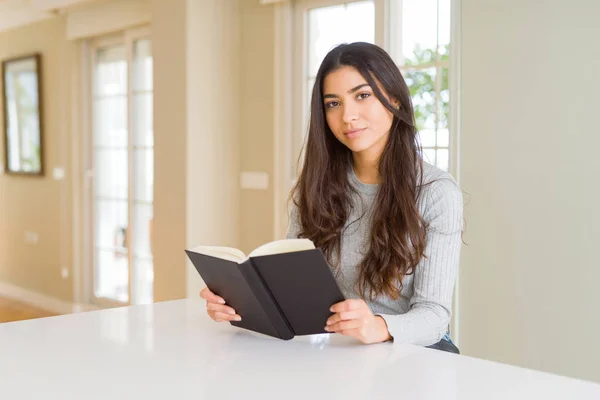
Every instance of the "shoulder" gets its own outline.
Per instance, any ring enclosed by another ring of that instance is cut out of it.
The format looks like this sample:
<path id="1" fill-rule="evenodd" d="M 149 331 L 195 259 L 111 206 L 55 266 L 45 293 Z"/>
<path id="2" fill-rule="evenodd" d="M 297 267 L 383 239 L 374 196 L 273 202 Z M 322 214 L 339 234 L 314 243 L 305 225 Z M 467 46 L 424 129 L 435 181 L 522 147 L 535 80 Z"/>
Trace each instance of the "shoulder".
<path id="1" fill-rule="evenodd" d="M 425 185 L 439 181 L 447 180 L 454 183 L 457 187 L 458 185 L 455 179 L 450 173 L 424 161 L 423 160 L 422 166 L 423 180 L 423 184 Z"/>
<path id="2" fill-rule="evenodd" d="M 422 195 L 428 195 L 430 196 L 434 193 L 441 195 L 445 195 L 452 196 L 461 193 L 460 188 L 455 178 L 450 173 L 423 161 L 423 169 L 422 167 L 423 179 L 421 185 L 421 191 Z"/>
<path id="3" fill-rule="evenodd" d="M 444 230 L 458 230 L 462 227 L 463 205 L 463 201 L 462 192 L 456 180 L 451 174 L 425 162 L 423 164 L 423 181 L 419 197 L 419 209 L 425 221 L 432 225 Z"/>

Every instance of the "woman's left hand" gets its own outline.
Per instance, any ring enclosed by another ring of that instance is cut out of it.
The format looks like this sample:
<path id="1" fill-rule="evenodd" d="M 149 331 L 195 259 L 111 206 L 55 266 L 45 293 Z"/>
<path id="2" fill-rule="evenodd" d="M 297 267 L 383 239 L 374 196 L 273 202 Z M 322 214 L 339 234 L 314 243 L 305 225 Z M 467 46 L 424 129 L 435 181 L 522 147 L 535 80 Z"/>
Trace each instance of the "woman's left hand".
<path id="1" fill-rule="evenodd" d="M 374 316 L 370 309 L 364 300 L 360 299 L 350 299 L 334 304 L 329 310 L 336 313 L 327 319 L 325 330 L 327 331 L 353 337 L 366 344 L 377 343 L 386 341 L 392 338 L 388 330 L 385 320 L 380 316 Z"/>

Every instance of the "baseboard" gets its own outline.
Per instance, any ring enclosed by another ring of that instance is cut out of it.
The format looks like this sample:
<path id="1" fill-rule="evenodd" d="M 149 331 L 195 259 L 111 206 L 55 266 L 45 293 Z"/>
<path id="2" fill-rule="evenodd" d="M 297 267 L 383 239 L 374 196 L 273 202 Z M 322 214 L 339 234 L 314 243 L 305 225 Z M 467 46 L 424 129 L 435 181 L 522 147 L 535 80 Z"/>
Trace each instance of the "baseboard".
<path id="1" fill-rule="evenodd" d="M 53 297 L 42 294 L 11 284 L 4 282 L 0 282 L 0 296 L 31 305 L 31 306 L 58 314 L 68 314 L 89 311 L 97 310 L 101 308 L 94 305 L 70 303 Z"/>

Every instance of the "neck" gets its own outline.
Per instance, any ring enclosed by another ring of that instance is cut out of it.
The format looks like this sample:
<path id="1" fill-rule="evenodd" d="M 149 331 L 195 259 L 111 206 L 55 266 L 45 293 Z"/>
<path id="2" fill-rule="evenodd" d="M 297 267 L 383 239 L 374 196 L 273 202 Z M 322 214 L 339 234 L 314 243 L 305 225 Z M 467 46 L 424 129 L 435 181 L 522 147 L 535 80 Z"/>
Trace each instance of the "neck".
<path id="1" fill-rule="evenodd" d="M 370 156 L 369 154 L 359 153 L 353 153 L 353 166 L 355 174 L 359 181 L 366 184 L 381 184 L 381 178 L 379 172 L 378 165 L 379 157 Z"/>

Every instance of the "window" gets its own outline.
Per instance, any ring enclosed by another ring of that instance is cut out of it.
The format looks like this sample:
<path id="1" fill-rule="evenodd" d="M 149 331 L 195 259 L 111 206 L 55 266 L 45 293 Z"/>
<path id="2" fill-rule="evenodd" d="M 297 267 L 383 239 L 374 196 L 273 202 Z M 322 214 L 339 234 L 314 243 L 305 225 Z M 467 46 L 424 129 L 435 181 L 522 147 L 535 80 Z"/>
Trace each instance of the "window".
<path id="1" fill-rule="evenodd" d="M 338 44 L 345 42 L 354 42 L 359 41 L 375 43 L 374 12 L 374 1 L 359 1 L 357 2 L 325 7 L 316 8 L 308 10 L 308 28 L 306 33 L 308 49 L 305 66 L 305 80 L 307 84 L 307 100 L 310 100 L 311 91 L 319 66 L 327 53 Z"/>
<path id="2" fill-rule="evenodd" d="M 298 49 L 303 49 L 302 53 L 297 53 L 296 58 L 301 66 L 296 75 L 296 80 L 302 83 L 302 87 L 297 87 L 296 91 L 299 95 L 295 97 L 296 102 L 301 99 L 301 107 L 296 107 L 295 124 L 297 131 L 292 142 L 293 164 L 293 181 L 297 172 L 295 164 L 300 153 L 305 139 L 308 127 L 308 119 L 312 89 L 318 69 L 325 56 L 332 48 L 341 43 L 361 41 L 382 45 L 375 40 L 379 36 L 375 26 L 376 16 L 376 4 L 382 2 L 373 0 L 353 1 L 314 1 L 306 0 L 297 2 L 296 9 L 296 25 L 303 28 L 297 31 Z"/>
<path id="3" fill-rule="evenodd" d="M 448 171 L 450 164 L 450 140 L 449 109 L 450 93 L 449 87 L 450 49 L 450 26 L 451 0 L 397 0 L 390 3 L 390 18 L 400 23 L 390 23 L 390 53 L 398 65 L 411 93 L 417 127 L 425 161 Z"/>
<path id="4" fill-rule="evenodd" d="M 276 50 L 281 56 L 276 65 L 276 77 L 277 99 L 280 104 L 291 104 L 290 109 L 277 105 L 276 132 L 293 132 L 276 136 L 276 146 L 282 156 L 276 159 L 276 178 L 275 237 L 282 237 L 287 226 L 288 216 L 285 205 L 291 188 L 298 173 L 296 166 L 307 130 L 309 97 L 317 68 L 327 51 L 340 42 L 363 41 L 375 43 L 388 51 L 398 66 L 410 89 L 416 118 L 417 127 L 425 161 L 458 175 L 458 156 L 453 144 L 457 141 L 457 115 L 458 105 L 456 101 L 458 71 L 456 59 L 456 46 L 452 49 L 451 36 L 458 44 L 458 31 L 451 31 L 451 13 L 459 19 L 457 4 L 449 0 L 381 0 L 359 1 L 321 0 L 296 0 L 293 8 L 282 3 L 277 6 L 276 17 L 279 38 L 276 42 Z M 455 299 L 453 323 L 454 337 L 458 342 L 458 298 Z M 294 31 L 283 28 L 290 25 L 289 21 L 294 21 Z M 293 47 L 292 56 L 287 52 L 287 47 Z M 287 70 L 293 70 L 291 76 L 286 75 Z M 285 93 L 291 93 L 291 103 Z"/>
<path id="5" fill-rule="evenodd" d="M 153 262 L 151 246 L 151 238 L 153 214 L 153 110 L 153 95 L 151 42 L 147 32 L 141 30 L 103 39 L 97 39 L 92 42 L 90 51 L 91 77 L 91 127 L 89 171 L 88 176 L 92 177 L 94 183 L 89 186 L 91 233 L 91 242 L 88 246 L 92 262 L 92 299 L 96 302 L 107 304 L 137 304 L 153 302 Z"/>
<path id="6" fill-rule="evenodd" d="M 386 49 L 397 63 L 411 91 L 417 127 L 425 161 L 448 171 L 450 164 L 450 92 L 449 88 L 450 66 L 450 12 L 451 0 L 378 0 L 356 1 L 314 0 L 301 0 L 296 3 L 295 12 L 296 26 L 295 37 L 296 49 L 294 66 L 300 65 L 294 76 L 294 136 L 292 140 L 292 182 L 298 172 L 295 165 L 306 136 L 311 92 L 317 70 L 326 53 L 337 44 L 345 42 L 364 41 L 376 44 Z"/>

